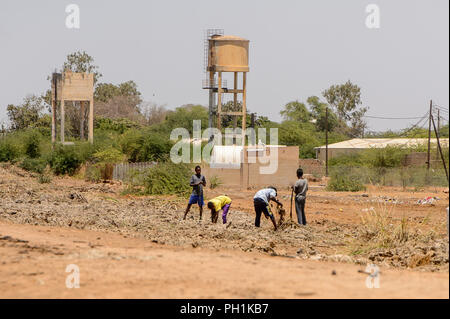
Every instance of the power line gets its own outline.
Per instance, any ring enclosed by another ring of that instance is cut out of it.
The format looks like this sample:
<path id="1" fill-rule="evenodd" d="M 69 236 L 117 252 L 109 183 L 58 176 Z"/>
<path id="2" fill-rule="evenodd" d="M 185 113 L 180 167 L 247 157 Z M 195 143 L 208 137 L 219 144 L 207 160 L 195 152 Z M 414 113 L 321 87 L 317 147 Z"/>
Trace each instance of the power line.
<path id="1" fill-rule="evenodd" d="M 438 106 L 434 106 L 434 107 L 444 111 L 447 111 L 448 113 L 448 108 L 440 107 Z"/>
<path id="2" fill-rule="evenodd" d="M 394 120 L 407 120 L 422 119 L 422 117 L 388 117 L 372 116 L 366 115 L 362 117 L 369 118 L 381 119 Z"/>

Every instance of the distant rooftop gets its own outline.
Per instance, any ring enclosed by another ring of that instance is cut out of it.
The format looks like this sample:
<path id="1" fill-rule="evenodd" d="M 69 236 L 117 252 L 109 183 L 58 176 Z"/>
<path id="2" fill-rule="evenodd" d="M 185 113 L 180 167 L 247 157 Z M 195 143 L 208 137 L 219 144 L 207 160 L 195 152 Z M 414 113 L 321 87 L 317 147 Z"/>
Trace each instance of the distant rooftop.
<path id="1" fill-rule="evenodd" d="M 388 146 L 400 146 L 413 147 L 426 144 L 428 140 L 427 138 L 370 138 L 362 139 L 357 138 L 349 140 L 327 145 L 329 149 L 357 149 L 380 148 L 384 148 Z M 440 138 L 441 146 L 445 147 L 449 146 L 449 138 Z M 437 138 L 432 138 L 430 143 L 437 143 Z M 325 149 L 326 147 L 324 144 L 323 146 L 317 147 L 314 149 Z"/>

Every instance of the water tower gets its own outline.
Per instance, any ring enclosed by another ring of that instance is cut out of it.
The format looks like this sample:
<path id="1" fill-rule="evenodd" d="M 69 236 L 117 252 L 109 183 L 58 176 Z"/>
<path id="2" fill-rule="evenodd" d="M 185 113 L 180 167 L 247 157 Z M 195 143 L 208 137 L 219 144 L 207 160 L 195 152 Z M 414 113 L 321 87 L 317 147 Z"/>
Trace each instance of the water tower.
<path id="1" fill-rule="evenodd" d="M 223 30 L 211 29 L 207 31 L 205 42 L 205 71 L 209 72 L 209 79 L 203 80 L 203 88 L 209 90 L 209 127 L 212 127 L 213 118 L 217 124 L 217 128 L 221 130 L 221 116 L 229 115 L 238 117 L 242 115 L 243 144 L 245 135 L 246 123 L 246 75 L 249 71 L 248 58 L 249 40 L 244 39 L 236 36 L 223 35 Z M 242 93 L 242 110 L 231 112 L 228 111 L 224 112 L 222 110 L 223 94 L 233 94 L 233 102 L 235 111 L 237 109 L 238 99 L 238 95 Z M 228 88 L 226 83 L 223 79 L 223 72 L 232 72 L 234 75 L 234 84 L 232 88 Z M 238 83 L 239 73 L 242 73 L 242 86 L 239 87 Z M 216 101 L 215 94 L 217 94 L 217 111 L 215 112 L 214 102 Z"/>
<path id="2" fill-rule="evenodd" d="M 65 101 L 80 102 L 80 135 L 81 139 L 84 139 L 84 133 L 85 111 L 87 105 L 89 106 L 88 119 L 88 139 L 90 143 L 93 143 L 94 114 L 94 100 L 93 96 L 94 92 L 94 75 L 91 73 L 77 73 L 66 70 L 64 73 L 52 73 L 52 82 L 51 86 L 52 90 L 52 99 L 51 103 L 52 109 L 52 128 L 51 135 L 52 143 L 56 143 L 56 127 L 57 123 L 56 119 L 57 103 L 60 102 L 60 116 L 61 120 L 60 125 L 60 139 L 62 144 L 65 144 Z"/>

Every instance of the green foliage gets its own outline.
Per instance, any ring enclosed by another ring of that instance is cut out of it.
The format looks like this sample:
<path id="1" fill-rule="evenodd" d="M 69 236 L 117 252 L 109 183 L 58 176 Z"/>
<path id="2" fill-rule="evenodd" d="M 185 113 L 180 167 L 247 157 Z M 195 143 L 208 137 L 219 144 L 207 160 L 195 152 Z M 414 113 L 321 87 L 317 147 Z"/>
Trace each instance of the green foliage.
<path id="1" fill-rule="evenodd" d="M 28 157 L 32 158 L 36 158 L 40 156 L 41 155 L 40 144 L 41 138 L 41 134 L 34 130 L 32 130 L 26 135 L 24 143 L 25 153 Z"/>
<path id="2" fill-rule="evenodd" d="M 388 146 L 384 148 L 372 148 L 356 153 L 346 154 L 334 157 L 329 160 L 329 166 L 351 166 L 358 167 L 381 168 L 394 168 L 403 166 L 403 162 L 406 155 L 415 152 L 423 152 L 427 150 L 423 146 L 413 147 L 402 147 Z"/>
<path id="3" fill-rule="evenodd" d="M 97 164 L 93 165 L 89 165 L 86 167 L 85 176 L 85 180 L 88 181 L 97 183 L 101 181 L 101 169 L 100 165 L 95 165 Z"/>
<path id="4" fill-rule="evenodd" d="M 19 165 L 22 169 L 33 172 L 41 174 L 43 173 L 47 165 L 47 161 L 45 159 L 41 158 L 30 158 L 26 157 L 21 161 Z"/>
<path id="5" fill-rule="evenodd" d="M 335 157 L 332 157 L 328 162 L 330 167 L 335 166 L 356 166 L 356 167 L 365 165 L 363 164 L 362 158 L 360 154 L 349 153 L 349 154 L 340 155 Z"/>
<path id="6" fill-rule="evenodd" d="M 278 132 L 279 136 L 279 142 L 280 144 L 289 146 L 294 145 L 299 145 L 299 154 L 300 158 L 311 158 L 315 157 L 315 152 L 314 148 L 322 144 L 322 141 L 316 138 L 315 129 L 313 123 L 300 123 L 293 121 L 285 121 L 279 128 Z"/>
<path id="7" fill-rule="evenodd" d="M 65 174 L 73 175 L 77 169 L 78 169 L 82 162 L 79 154 L 74 146 L 70 146 L 56 145 L 54 150 L 50 155 L 48 162 L 53 171 L 56 175 L 60 175 Z"/>
<path id="8" fill-rule="evenodd" d="M 121 136 L 120 142 L 119 142 L 122 152 L 127 155 L 130 162 L 137 162 L 156 161 L 161 159 L 168 155 L 172 146 L 172 142 L 166 138 L 159 134 L 149 131 L 144 132 L 139 130 L 131 129 Z"/>
<path id="9" fill-rule="evenodd" d="M 45 108 L 43 98 L 35 95 L 29 95 L 24 98 L 23 103 L 17 106 L 12 104 L 7 106 L 7 113 L 11 126 L 11 130 L 19 130 L 24 129 L 29 127 L 33 127 L 39 122 L 42 112 Z"/>
<path id="10" fill-rule="evenodd" d="M 361 191 L 366 189 L 364 185 L 356 174 L 351 174 L 351 170 L 347 170 L 341 169 L 343 170 L 333 172 L 327 185 L 327 189 L 331 191 L 347 191 L 354 192 Z"/>
<path id="11" fill-rule="evenodd" d="M 118 163 L 122 162 L 126 160 L 126 155 L 125 155 L 119 150 L 115 148 L 111 147 L 101 151 L 97 151 L 97 152 L 93 154 L 94 159 L 102 163 Z"/>
<path id="12" fill-rule="evenodd" d="M 38 182 L 42 184 L 46 183 L 50 183 L 52 179 L 50 175 L 46 173 L 42 173 L 38 175 L 37 180 Z"/>
<path id="13" fill-rule="evenodd" d="M 107 102 L 111 99 L 117 96 L 130 96 L 138 98 L 136 101 L 138 105 L 143 100 L 140 98 L 141 94 L 137 88 L 137 84 L 133 81 L 128 81 L 120 84 L 116 85 L 109 83 L 102 83 L 98 84 L 95 90 L 94 94 L 94 98 L 96 101 Z"/>
<path id="14" fill-rule="evenodd" d="M 111 130 L 121 134 L 132 128 L 140 128 L 141 126 L 140 124 L 132 121 L 126 118 L 115 119 L 100 117 L 96 117 L 94 121 L 94 125 L 96 129 L 105 130 L 103 131 Z"/>
<path id="15" fill-rule="evenodd" d="M 145 194 L 152 194 L 156 195 L 165 194 L 172 194 L 185 195 L 189 193 L 191 189 L 189 185 L 189 180 L 192 173 L 191 165 L 181 163 L 179 164 L 175 164 L 170 161 L 161 162 L 149 169 L 146 174 L 143 182 Z"/>
<path id="16" fill-rule="evenodd" d="M 328 131 L 331 132 L 338 126 L 339 122 L 336 114 L 330 109 L 326 103 L 321 102 L 317 96 L 312 96 L 307 99 L 307 103 L 309 104 L 311 110 L 311 114 L 315 121 L 316 130 L 321 131 L 325 131 L 327 126 L 326 111 L 328 107 Z"/>
<path id="17" fill-rule="evenodd" d="M 200 105 L 187 105 L 185 106 L 179 107 L 174 111 L 168 113 L 165 121 L 163 126 L 166 134 L 170 134 L 171 131 L 175 128 L 186 128 L 191 135 L 193 131 L 193 120 L 201 120 L 202 130 L 206 129 L 208 125 L 208 109 Z"/>
<path id="18" fill-rule="evenodd" d="M 339 120 L 349 122 L 350 126 L 350 130 L 348 132 L 349 136 L 354 137 L 360 136 L 364 130 L 366 124 L 363 118 L 368 109 L 365 107 L 361 107 L 362 102 L 361 97 L 361 91 L 359 87 L 348 80 L 345 84 L 337 85 L 333 85 L 322 93 L 329 105 L 331 105 L 337 113 Z"/>
<path id="19" fill-rule="evenodd" d="M 283 117 L 284 120 L 289 121 L 303 122 L 307 122 L 311 119 L 311 115 L 307 108 L 305 104 L 298 101 L 292 101 L 294 102 L 290 102 L 285 105 L 284 110 L 280 111 L 280 113 Z"/>
<path id="20" fill-rule="evenodd" d="M 73 72 L 79 72 L 94 73 L 94 83 L 96 83 L 102 75 L 98 70 L 100 68 L 94 64 L 94 58 L 85 52 L 78 51 L 67 55 L 66 60 L 63 65 L 62 70 L 69 70 Z"/>
<path id="21" fill-rule="evenodd" d="M 4 138 L 6 139 L 0 139 L 0 162 L 5 162 L 12 161 L 19 157 L 20 155 L 20 151 L 18 147 L 8 139 Z"/>
<path id="22" fill-rule="evenodd" d="M 449 124 L 445 124 L 447 125 L 442 126 L 439 131 L 439 137 L 445 138 L 449 138 Z"/>
<path id="23" fill-rule="evenodd" d="M 406 148 L 388 146 L 384 148 L 376 148 L 364 150 L 361 154 L 361 160 L 366 166 L 371 167 L 398 167 L 402 166 L 403 161 L 406 155 L 412 152 L 412 149 Z"/>

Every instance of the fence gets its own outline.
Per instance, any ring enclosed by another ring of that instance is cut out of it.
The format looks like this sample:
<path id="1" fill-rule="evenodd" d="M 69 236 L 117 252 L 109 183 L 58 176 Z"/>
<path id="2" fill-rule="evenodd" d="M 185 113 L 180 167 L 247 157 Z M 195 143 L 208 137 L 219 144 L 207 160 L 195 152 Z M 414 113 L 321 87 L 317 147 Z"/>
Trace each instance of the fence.
<path id="1" fill-rule="evenodd" d="M 122 163 L 114 165 L 113 174 L 113 180 L 118 180 L 125 181 L 129 179 L 130 178 L 130 174 L 134 171 L 143 171 L 157 164 L 155 163 L 157 162 L 140 162 L 138 163 Z"/>

